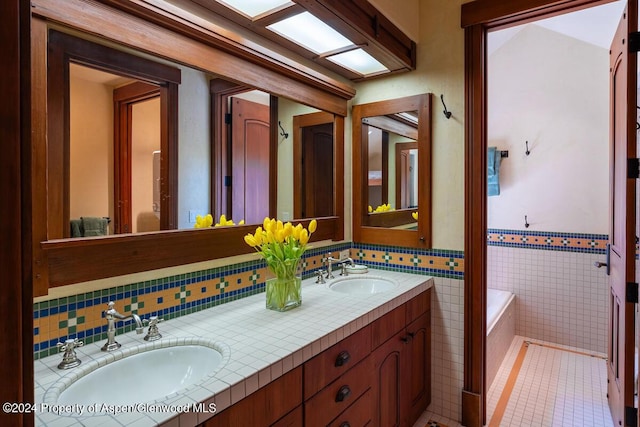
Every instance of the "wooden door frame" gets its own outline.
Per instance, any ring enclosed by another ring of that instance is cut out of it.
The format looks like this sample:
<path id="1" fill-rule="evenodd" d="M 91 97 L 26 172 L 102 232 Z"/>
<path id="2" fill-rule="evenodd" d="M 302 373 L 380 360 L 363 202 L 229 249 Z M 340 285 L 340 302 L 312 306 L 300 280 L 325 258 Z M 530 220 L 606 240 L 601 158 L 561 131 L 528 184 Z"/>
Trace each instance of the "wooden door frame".
<path id="1" fill-rule="evenodd" d="M 20 0 L 10 0 L 3 3 L 3 12 L 0 18 L 0 45 L 3 57 L 0 67 L 3 77 L 0 81 L 2 124 L 0 128 L 0 216 L 0 234 L 3 240 L 0 251 L 0 269 L 3 274 L 0 308 L 6 319 L 0 327 L 0 343 L 5 350 L 0 370 L 4 385 L 0 392 L 3 402 L 29 403 L 34 401 L 33 327 L 32 250 L 32 240 L 31 169 L 31 84 L 30 46 L 31 28 L 30 23 L 31 3 Z M 6 413 L 0 413 L 0 425 L 34 426 L 34 413 Z"/>
<path id="2" fill-rule="evenodd" d="M 69 97 L 69 66 L 71 62 L 120 75 L 153 83 L 159 86 L 161 101 L 160 136 L 161 153 L 161 229 L 165 230 L 177 228 L 178 196 L 178 86 L 181 81 L 181 71 L 177 68 L 158 63 L 55 30 L 49 29 L 47 46 L 48 50 L 47 95 L 47 147 L 37 146 L 35 151 L 46 150 L 48 156 L 47 163 L 47 183 L 40 188 L 35 188 L 34 198 L 43 198 L 48 201 L 46 239 L 69 237 L 69 180 L 70 134 Z"/>
<path id="3" fill-rule="evenodd" d="M 462 392 L 462 424 L 469 427 L 481 427 L 486 420 L 486 392 L 485 371 L 486 349 L 486 290 L 487 256 L 486 238 L 487 232 L 487 186 L 486 181 L 487 159 L 487 92 L 486 35 L 487 31 L 521 24 L 544 17 L 548 17 L 608 3 L 608 0 L 523 0 L 511 2 L 500 0 L 478 0 L 461 5 L 461 25 L 465 32 L 465 239 L 464 247 L 465 259 L 464 292 L 464 384 Z"/>
<path id="4" fill-rule="evenodd" d="M 302 198 L 303 190 L 303 175 L 302 164 L 303 158 L 302 135 L 303 129 L 307 127 L 325 124 L 334 124 L 334 115 L 329 112 L 317 112 L 293 116 L 293 201 L 294 203 L 293 218 L 301 218 L 303 202 Z M 335 157 L 335 141 L 334 143 L 334 159 Z M 333 133 L 335 136 L 335 128 Z"/>
<path id="5" fill-rule="evenodd" d="M 113 185 L 114 195 L 114 211 L 113 226 L 115 234 L 132 233 L 132 188 L 131 184 L 132 162 L 132 110 L 134 104 L 155 98 L 160 97 L 160 104 L 167 101 L 161 97 L 160 87 L 139 81 L 120 87 L 113 90 L 114 116 L 114 128 L 113 159 L 114 181 Z M 125 200 L 127 209 L 123 209 L 118 201 Z M 129 226 L 128 230 L 122 230 L 125 224 Z M 160 212 L 162 218 L 162 208 Z"/>

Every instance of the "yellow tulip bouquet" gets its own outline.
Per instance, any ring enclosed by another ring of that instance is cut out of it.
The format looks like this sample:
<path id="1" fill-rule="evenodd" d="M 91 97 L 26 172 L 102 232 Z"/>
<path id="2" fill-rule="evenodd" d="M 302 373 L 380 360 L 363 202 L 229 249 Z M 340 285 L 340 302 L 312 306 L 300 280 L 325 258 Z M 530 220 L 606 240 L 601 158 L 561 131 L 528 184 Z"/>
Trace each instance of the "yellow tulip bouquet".
<path id="1" fill-rule="evenodd" d="M 311 220 L 307 230 L 300 223 L 295 226 L 290 222 L 284 223 L 279 220 L 268 218 L 263 220 L 263 225 L 256 228 L 255 233 L 245 235 L 244 239 L 247 244 L 257 250 L 264 258 L 269 269 L 275 274 L 276 278 L 266 280 L 266 300 L 267 308 L 283 311 L 299 306 L 301 302 L 301 278 L 297 273 L 298 264 L 307 247 L 310 236 L 317 228 L 317 220 Z"/>

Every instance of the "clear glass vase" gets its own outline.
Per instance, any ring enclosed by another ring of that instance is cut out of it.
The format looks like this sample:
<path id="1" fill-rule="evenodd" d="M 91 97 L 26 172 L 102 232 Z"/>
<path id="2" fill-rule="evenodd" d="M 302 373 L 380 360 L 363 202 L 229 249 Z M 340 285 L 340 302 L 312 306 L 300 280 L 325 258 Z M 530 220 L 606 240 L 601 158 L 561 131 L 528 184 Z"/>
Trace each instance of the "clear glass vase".
<path id="1" fill-rule="evenodd" d="M 266 280 L 266 308 L 277 311 L 286 311 L 294 308 L 300 306 L 302 301 L 301 296 L 301 286 L 302 278 L 298 275 L 290 277 L 277 277 Z"/>

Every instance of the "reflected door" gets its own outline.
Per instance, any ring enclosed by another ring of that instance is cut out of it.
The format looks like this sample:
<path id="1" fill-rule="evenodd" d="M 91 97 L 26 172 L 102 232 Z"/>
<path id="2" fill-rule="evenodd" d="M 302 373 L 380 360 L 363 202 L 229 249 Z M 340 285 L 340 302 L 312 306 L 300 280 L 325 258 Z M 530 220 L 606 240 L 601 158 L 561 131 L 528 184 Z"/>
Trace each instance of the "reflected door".
<path id="1" fill-rule="evenodd" d="M 302 207 L 301 218 L 332 216 L 334 210 L 333 191 L 333 123 L 319 124 L 302 128 L 302 168 L 303 182 Z"/>
<path id="2" fill-rule="evenodd" d="M 264 105 L 238 98 L 231 98 L 231 150 L 232 154 L 231 167 L 231 177 L 232 198 L 231 217 L 236 223 L 244 218 L 246 224 L 262 223 L 263 219 L 269 215 L 269 167 L 270 145 L 269 134 L 270 130 L 269 107 Z"/>
<path id="3" fill-rule="evenodd" d="M 629 100 L 629 88 L 636 89 L 636 62 L 629 59 L 627 38 L 630 30 L 635 31 L 637 11 L 626 10 L 623 15 L 611 47 L 610 67 L 611 71 L 610 84 L 611 107 L 610 176 L 611 185 L 610 198 L 610 296 L 609 302 L 610 313 L 608 347 L 608 398 L 614 425 L 633 425 L 637 423 L 634 419 L 634 312 L 635 304 L 627 299 L 627 292 L 637 291 L 637 284 L 633 284 L 635 276 L 635 180 L 628 177 L 628 159 L 636 156 L 635 111 L 635 96 Z M 627 6 L 636 10 L 635 0 Z"/>

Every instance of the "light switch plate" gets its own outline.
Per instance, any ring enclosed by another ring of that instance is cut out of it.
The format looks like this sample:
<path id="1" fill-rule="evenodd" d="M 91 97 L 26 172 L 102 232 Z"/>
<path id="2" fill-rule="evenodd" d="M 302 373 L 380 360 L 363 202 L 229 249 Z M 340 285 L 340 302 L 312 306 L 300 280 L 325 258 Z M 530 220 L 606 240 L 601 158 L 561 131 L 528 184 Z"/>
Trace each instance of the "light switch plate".
<path id="1" fill-rule="evenodd" d="M 349 258 L 350 252 L 349 254 L 349 249 L 346 249 L 341 251 L 340 250 L 339 259 L 341 261 L 345 259 Z"/>

